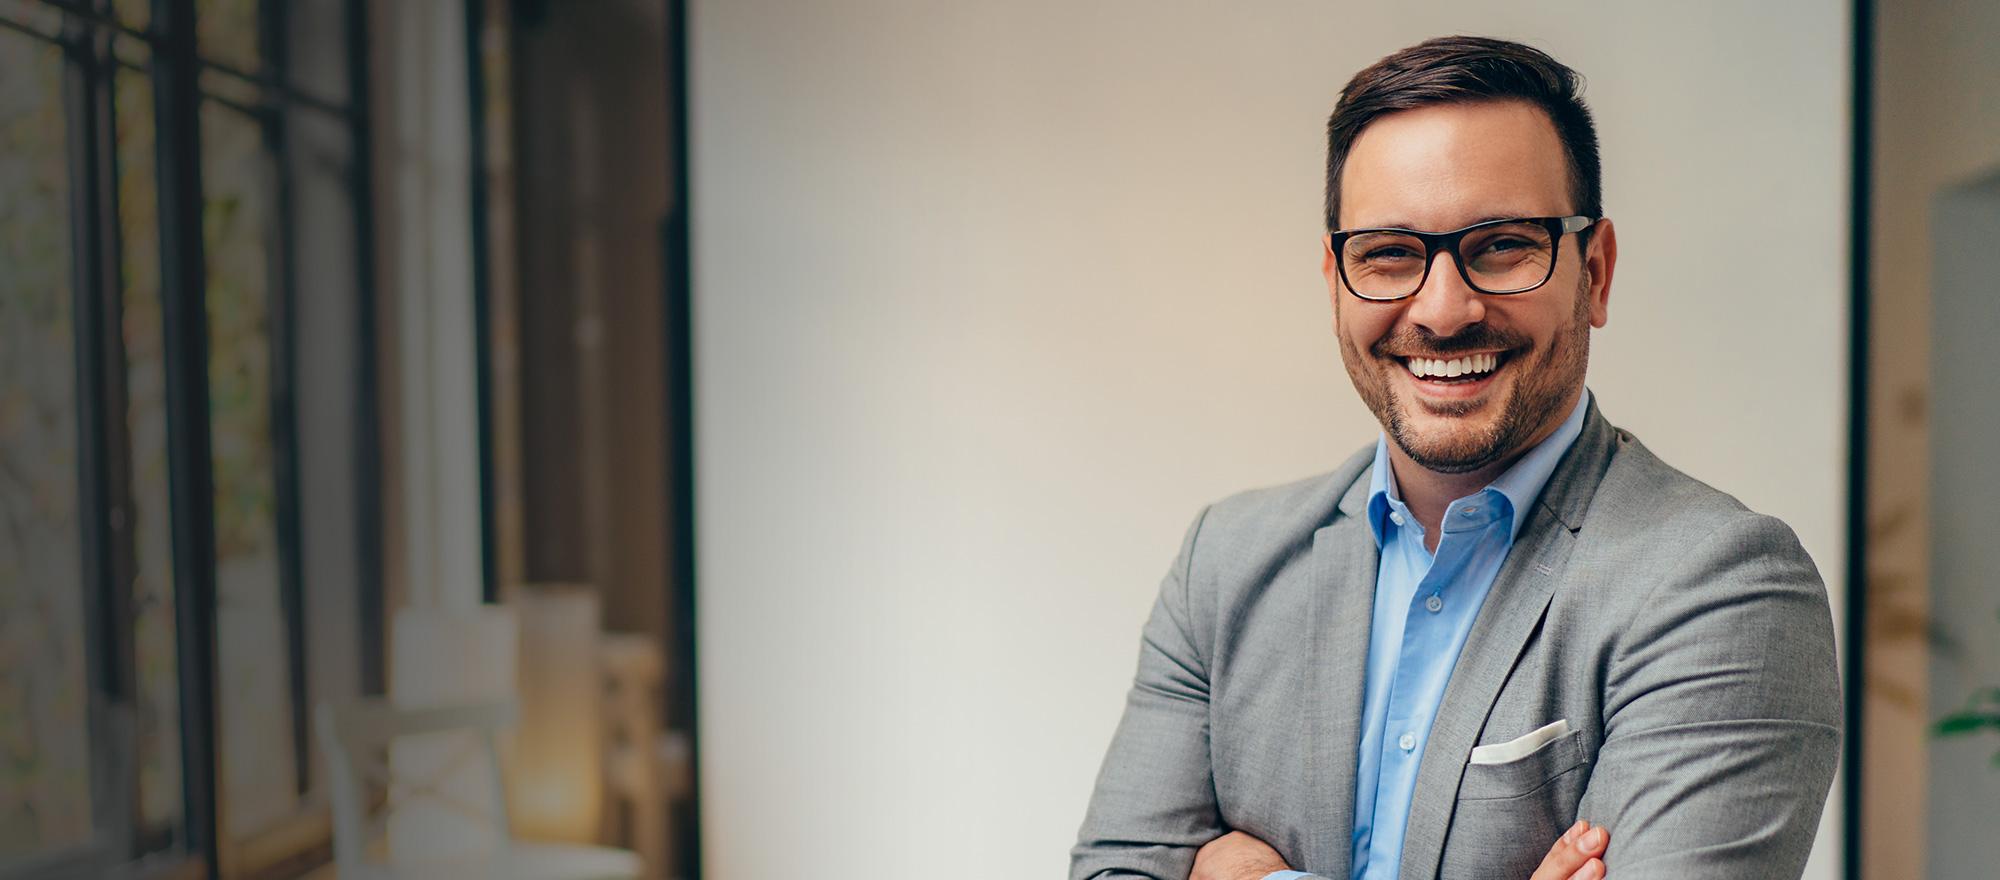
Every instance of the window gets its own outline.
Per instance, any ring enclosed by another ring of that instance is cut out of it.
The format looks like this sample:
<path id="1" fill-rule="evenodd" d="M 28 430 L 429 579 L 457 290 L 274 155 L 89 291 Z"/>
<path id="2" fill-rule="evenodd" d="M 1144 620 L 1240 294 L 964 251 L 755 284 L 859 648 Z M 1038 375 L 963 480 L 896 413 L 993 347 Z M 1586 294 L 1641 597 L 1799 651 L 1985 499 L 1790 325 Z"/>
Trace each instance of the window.
<path id="1" fill-rule="evenodd" d="M 0 0 L 0 376 L 0 623 L 0 877 L 89 876 L 133 862 L 226 877 L 282 876 L 317 857 L 328 837 L 307 706 L 381 688 L 378 505 L 369 275 L 366 135 L 359 0 Z"/>

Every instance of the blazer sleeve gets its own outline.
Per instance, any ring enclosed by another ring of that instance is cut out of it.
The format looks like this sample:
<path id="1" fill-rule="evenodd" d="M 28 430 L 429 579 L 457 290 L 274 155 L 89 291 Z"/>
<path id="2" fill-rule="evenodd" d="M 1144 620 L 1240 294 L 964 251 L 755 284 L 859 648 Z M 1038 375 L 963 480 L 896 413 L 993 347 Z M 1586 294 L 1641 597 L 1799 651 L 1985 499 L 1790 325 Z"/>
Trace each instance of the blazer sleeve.
<path id="1" fill-rule="evenodd" d="M 1188 531 L 1177 559 L 1164 579 L 1142 636 L 1137 669 L 1122 717 L 1101 768 L 1077 844 L 1071 851 L 1071 880 L 1103 880 L 1107 878 L 1145 878 L 1186 880 L 1199 847 L 1225 833 L 1219 811 L 1209 751 L 1209 676 L 1189 599 L 1190 570 L 1205 509 Z"/>
<path id="2" fill-rule="evenodd" d="M 1579 810 L 1582 817 L 1609 827 L 1612 837 L 1605 858 L 1608 875 L 1624 880 L 1701 877 L 1799 878 L 1804 868 L 1839 756 L 1841 701 L 1828 600 L 1817 570 L 1789 528 L 1771 517 L 1744 514 L 1694 543 L 1675 570 L 1655 590 L 1611 653 L 1607 674 L 1604 740 Z"/>

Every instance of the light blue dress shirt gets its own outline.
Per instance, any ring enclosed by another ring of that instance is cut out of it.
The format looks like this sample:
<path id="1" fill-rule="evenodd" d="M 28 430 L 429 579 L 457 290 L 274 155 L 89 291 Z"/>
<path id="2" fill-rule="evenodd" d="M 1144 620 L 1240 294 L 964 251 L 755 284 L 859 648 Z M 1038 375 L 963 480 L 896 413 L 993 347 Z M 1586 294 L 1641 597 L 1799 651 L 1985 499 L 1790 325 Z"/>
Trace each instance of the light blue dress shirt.
<path id="1" fill-rule="evenodd" d="M 1378 438 L 1367 514 L 1380 554 L 1364 694 L 1362 731 L 1357 758 L 1351 880 L 1393 880 L 1399 871 L 1408 813 L 1430 728 L 1463 644 L 1515 539 L 1560 459 L 1581 433 L 1590 395 L 1586 389 L 1563 425 L 1482 490 L 1448 505 L 1435 555 L 1425 547 L 1423 528 L 1402 501 L 1389 460 L 1386 438 Z M 1294 880 L 1307 874 L 1287 870 L 1268 875 L 1264 880 Z"/>

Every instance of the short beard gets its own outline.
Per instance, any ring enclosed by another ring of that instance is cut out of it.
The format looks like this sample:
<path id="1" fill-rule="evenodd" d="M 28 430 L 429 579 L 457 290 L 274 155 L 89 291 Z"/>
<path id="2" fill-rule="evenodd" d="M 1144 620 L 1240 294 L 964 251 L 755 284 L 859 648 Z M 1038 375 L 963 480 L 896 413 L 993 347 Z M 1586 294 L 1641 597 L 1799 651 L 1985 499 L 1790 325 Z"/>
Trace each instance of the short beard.
<path id="1" fill-rule="evenodd" d="M 1459 474 L 1477 471 L 1514 454 L 1553 420 L 1567 415 L 1559 410 L 1573 391 L 1582 384 L 1588 361 L 1590 314 L 1587 279 L 1579 283 L 1572 321 L 1554 335 L 1540 364 L 1529 364 L 1536 351 L 1516 345 L 1517 339 L 1479 323 L 1451 337 L 1387 337 L 1373 346 L 1371 357 L 1364 357 L 1345 334 L 1339 334 L 1342 358 L 1359 395 L 1399 448 L 1421 467 L 1440 474 Z M 1461 401 L 1438 404 L 1402 401 L 1379 368 L 1386 362 L 1402 368 L 1383 352 L 1390 347 L 1415 348 L 1442 355 L 1498 348 L 1512 349 L 1508 363 L 1520 367 L 1498 419 L 1490 427 L 1465 429 L 1428 442 L 1415 433 L 1406 416 L 1410 405 L 1421 405 L 1430 414 L 1458 418 L 1477 408 L 1477 402 Z"/>

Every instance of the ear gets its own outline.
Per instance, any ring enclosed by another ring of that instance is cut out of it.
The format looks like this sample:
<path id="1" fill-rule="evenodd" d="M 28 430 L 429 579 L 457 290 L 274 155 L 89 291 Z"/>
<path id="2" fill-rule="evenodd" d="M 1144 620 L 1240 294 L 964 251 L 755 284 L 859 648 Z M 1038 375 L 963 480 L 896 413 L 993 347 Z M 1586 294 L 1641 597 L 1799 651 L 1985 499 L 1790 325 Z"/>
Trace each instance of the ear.
<path id="1" fill-rule="evenodd" d="M 1617 255 L 1617 245 L 1614 224 L 1609 218 L 1597 220 L 1584 259 L 1584 269 L 1586 280 L 1586 294 L 1589 298 L 1591 326 L 1602 329 L 1608 322 L 1608 302 Z"/>

